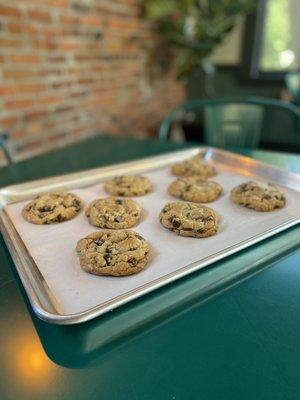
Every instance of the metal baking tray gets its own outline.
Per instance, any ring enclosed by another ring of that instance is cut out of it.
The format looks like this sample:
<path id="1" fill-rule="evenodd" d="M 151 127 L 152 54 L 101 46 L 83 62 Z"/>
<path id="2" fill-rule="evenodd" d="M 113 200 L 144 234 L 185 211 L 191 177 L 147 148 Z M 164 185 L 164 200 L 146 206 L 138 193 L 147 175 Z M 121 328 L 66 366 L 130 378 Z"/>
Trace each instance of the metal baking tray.
<path id="1" fill-rule="evenodd" d="M 300 202 L 300 175 L 284 171 L 272 166 L 232 153 L 214 148 L 193 148 L 188 150 L 173 152 L 162 155 L 90 170 L 9 186 L 0 190 L 0 224 L 3 235 L 11 254 L 34 311 L 41 319 L 58 324 L 72 324 L 86 321 L 102 314 L 171 282 L 241 250 L 294 225 L 300 223 L 300 207 L 292 213 L 287 213 L 284 222 L 277 223 L 275 217 L 273 226 L 264 229 L 258 234 L 252 236 L 245 240 L 236 239 L 236 242 L 225 248 L 197 261 L 177 268 L 158 278 L 145 283 L 80 312 L 67 313 L 62 310 L 42 273 L 6 211 L 6 206 L 29 199 L 41 192 L 57 190 L 65 190 L 86 188 L 99 183 L 112 176 L 131 173 L 148 173 L 165 168 L 176 162 L 190 157 L 201 151 L 205 159 L 209 162 L 214 162 L 219 170 L 228 173 L 240 175 L 244 179 L 259 179 L 273 182 L 292 191 Z M 172 200 L 166 196 L 165 202 Z M 170 231 L 171 239 L 174 234 Z M 214 208 L 213 202 L 210 206 Z M 260 213 L 256 213 L 258 218 Z"/>

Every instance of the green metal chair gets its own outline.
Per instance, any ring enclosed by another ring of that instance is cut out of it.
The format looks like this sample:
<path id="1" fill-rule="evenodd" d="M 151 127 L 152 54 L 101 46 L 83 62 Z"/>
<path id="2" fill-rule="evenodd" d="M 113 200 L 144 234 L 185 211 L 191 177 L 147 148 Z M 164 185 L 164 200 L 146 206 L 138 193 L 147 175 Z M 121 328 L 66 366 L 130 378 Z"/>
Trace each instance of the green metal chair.
<path id="1" fill-rule="evenodd" d="M 6 133 L 0 133 L 0 147 L 2 150 L 6 159 L 8 164 L 11 164 L 13 161 L 12 157 L 11 152 L 8 146 L 8 141 L 9 135 Z"/>
<path id="2" fill-rule="evenodd" d="M 288 91 L 291 96 L 294 103 L 298 105 L 300 105 L 300 71 L 295 71 L 293 72 L 287 73 L 285 76 L 285 81 L 287 88 Z"/>
<path id="3" fill-rule="evenodd" d="M 193 119 L 202 110 L 204 114 L 204 140 L 206 144 L 213 146 L 224 148 L 229 147 L 252 148 L 258 147 L 262 132 L 265 114 L 266 110 L 279 113 L 282 112 L 287 113 L 292 120 L 295 135 L 298 145 L 300 142 L 300 109 L 295 105 L 277 100 L 252 97 L 247 98 L 226 98 L 202 100 L 196 100 L 185 103 L 173 109 L 160 126 L 159 134 L 159 138 L 165 140 L 169 139 L 170 129 L 174 121 L 183 121 Z"/>

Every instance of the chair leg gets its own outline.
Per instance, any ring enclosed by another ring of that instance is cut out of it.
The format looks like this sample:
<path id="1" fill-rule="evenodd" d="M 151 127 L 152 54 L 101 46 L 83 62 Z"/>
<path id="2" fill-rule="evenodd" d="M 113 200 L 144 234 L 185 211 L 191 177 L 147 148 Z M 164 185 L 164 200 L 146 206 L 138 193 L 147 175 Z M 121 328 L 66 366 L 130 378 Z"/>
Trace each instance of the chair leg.
<path id="1" fill-rule="evenodd" d="M 2 133 L 4 134 L 0 134 L 0 146 L 2 149 L 6 159 L 9 165 L 13 163 L 13 160 L 11 152 L 7 144 L 9 136 L 7 133 Z"/>

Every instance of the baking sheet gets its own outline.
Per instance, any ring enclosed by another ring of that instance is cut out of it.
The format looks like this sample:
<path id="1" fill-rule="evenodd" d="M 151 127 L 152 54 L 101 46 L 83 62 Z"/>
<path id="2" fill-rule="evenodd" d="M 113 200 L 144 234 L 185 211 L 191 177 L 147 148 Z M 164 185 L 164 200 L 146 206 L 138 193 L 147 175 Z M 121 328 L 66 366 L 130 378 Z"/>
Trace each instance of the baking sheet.
<path id="1" fill-rule="evenodd" d="M 158 215 L 165 203 L 177 200 L 168 194 L 166 190 L 169 184 L 175 178 L 170 173 L 168 167 L 144 174 L 150 178 L 155 184 L 155 192 L 135 199 L 144 208 L 142 222 L 132 229 L 141 234 L 150 244 L 152 248 L 148 265 L 141 273 L 128 277 L 99 277 L 83 272 L 80 267 L 78 257 L 75 251 L 77 240 L 98 229 L 89 224 L 83 212 L 73 220 L 64 223 L 52 225 L 34 225 L 27 222 L 21 217 L 21 210 L 28 201 L 7 205 L 5 209 L 47 283 L 56 301 L 59 314 L 75 314 L 115 299 L 178 270 L 194 262 L 198 262 L 210 256 L 223 251 L 237 244 L 250 240 L 254 237 L 298 217 L 300 213 L 300 193 L 289 189 L 284 189 L 287 197 L 287 204 L 285 208 L 266 213 L 257 212 L 234 204 L 230 201 L 229 194 L 231 188 L 251 178 L 248 172 L 246 177 L 242 175 L 234 174 L 223 169 L 221 165 L 216 164 L 220 173 L 212 179 L 222 184 L 225 192 L 218 200 L 207 205 L 215 209 L 221 216 L 221 224 L 219 233 L 212 237 L 200 239 L 180 237 L 162 227 L 159 222 Z M 99 197 L 107 196 L 102 183 L 90 187 L 72 191 L 78 195 L 87 203 Z"/>

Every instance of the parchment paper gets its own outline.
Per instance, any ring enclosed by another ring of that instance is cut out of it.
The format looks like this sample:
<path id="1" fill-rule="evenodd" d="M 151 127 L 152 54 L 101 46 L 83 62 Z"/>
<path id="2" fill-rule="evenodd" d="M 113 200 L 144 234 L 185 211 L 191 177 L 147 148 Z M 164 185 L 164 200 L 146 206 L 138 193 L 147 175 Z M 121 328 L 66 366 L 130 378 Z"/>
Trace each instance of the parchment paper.
<path id="1" fill-rule="evenodd" d="M 6 206 L 6 210 L 30 253 L 36 263 L 58 303 L 62 312 L 68 314 L 84 311 L 141 286 L 189 264 L 198 261 L 223 250 L 235 244 L 248 240 L 252 237 L 300 215 L 300 193 L 284 188 L 287 198 L 287 204 L 285 208 L 271 212 L 257 212 L 234 204 L 230 201 L 229 194 L 231 188 L 252 178 L 221 171 L 219 166 L 219 174 L 212 179 L 223 185 L 224 192 L 220 199 L 207 205 L 218 211 L 222 218 L 220 230 L 218 234 L 212 237 L 200 239 L 181 237 L 161 226 L 158 219 L 158 214 L 167 201 L 177 201 L 168 194 L 166 189 L 174 178 L 170 173 L 168 167 L 145 174 L 155 183 L 155 192 L 135 199 L 144 208 L 142 222 L 132 229 L 141 234 L 150 244 L 152 248 L 151 256 L 147 267 L 141 273 L 128 277 L 103 277 L 91 275 L 81 270 L 75 248 L 77 240 L 98 229 L 89 224 L 83 212 L 72 220 L 58 224 L 41 226 L 28 223 L 21 217 L 21 210 L 28 201 Z M 71 191 L 81 197 L 87 204 L 96 198 L 107 196 L 102 183 L 91 187 Z"/>

